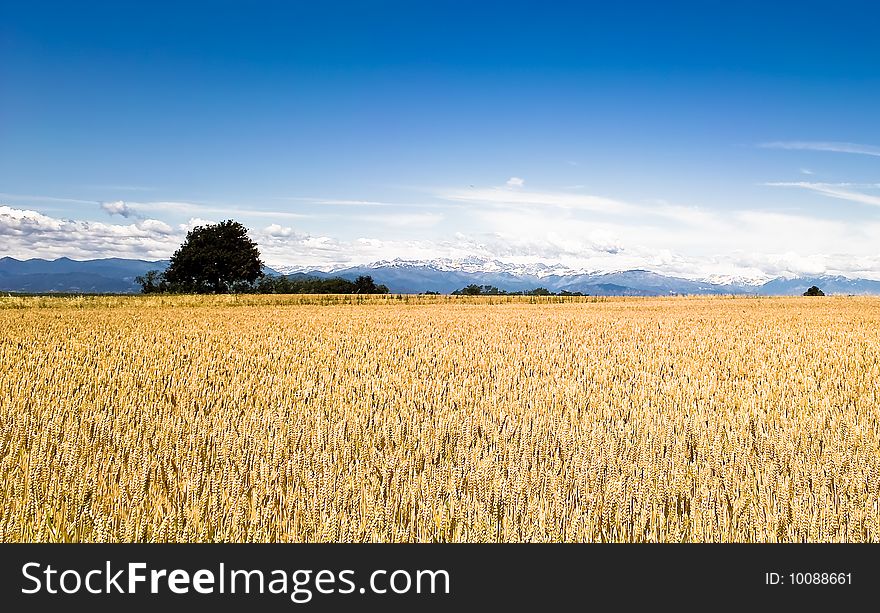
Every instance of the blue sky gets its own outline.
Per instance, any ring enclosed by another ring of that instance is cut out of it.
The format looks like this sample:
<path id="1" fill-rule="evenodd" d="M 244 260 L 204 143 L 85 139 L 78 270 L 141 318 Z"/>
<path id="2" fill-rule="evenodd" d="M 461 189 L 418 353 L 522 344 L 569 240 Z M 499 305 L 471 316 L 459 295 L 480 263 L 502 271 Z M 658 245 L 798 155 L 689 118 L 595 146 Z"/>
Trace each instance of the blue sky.
<path id="1" fill-rule="evenodd" d="M 682 276 L 738 275 L 753 277 L 825 272 L 880 278 L 880 37 L 875 35 L 880 11 L 867 2 L 727 3 L 366 2 L 54 3 L 4 2 L 0 14 L 0 254 L 18 257 L 168 257 L 193 225 L 232 217 L 247 224 L 269 264 L 328 267 L 381 260 L 479 257 L 514 262 L 547 262 L 583 269 L 645 268 Z"/>

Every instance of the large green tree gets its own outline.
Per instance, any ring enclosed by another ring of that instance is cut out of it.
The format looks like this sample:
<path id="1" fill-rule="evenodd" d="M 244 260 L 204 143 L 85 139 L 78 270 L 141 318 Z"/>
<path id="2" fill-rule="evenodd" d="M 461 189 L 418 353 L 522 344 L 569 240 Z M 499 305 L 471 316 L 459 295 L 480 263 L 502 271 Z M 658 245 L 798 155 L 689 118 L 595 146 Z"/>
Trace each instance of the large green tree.
<path id="1" fill-rule="evenodd" d="M 184 242 L 173 255 L 164 274 L 164 280 L 171 290 L 198 293 L 227 293 L 245 284 L 251 284 L 263 275 L 263 265 L 257 245 L 248 237 L 246 228 L 237 221 L 227 220 L 219 223 L 196 227 L 188 233 Z"/>

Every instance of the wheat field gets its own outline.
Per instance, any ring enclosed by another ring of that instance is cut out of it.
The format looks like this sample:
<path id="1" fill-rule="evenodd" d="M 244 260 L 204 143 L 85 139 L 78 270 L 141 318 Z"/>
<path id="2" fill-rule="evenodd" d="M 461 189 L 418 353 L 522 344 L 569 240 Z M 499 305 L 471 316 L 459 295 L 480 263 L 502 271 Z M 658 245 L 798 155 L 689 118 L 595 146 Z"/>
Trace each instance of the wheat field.
<path id="1" fill-rule="evenodd" d="M 210 297 L 0 298 L 0 541 L 226 541 L 371 542 L 522 541 L 703 542 L 880 541 L 880 298 L 665 298 L 657 299 L 292 296 L 223 296 Z"/>

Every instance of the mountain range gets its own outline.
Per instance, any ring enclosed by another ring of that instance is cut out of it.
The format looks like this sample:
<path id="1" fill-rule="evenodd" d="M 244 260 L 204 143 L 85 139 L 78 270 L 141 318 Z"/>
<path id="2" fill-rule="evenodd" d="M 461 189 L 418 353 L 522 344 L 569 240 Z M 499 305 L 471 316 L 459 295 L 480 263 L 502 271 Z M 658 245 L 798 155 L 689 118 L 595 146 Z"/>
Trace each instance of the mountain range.
<path id="1" fill-rule="evenodd" d="M 539 264 L 520 265 L 478 258 L 466 258 L 457 260 L 381 261 L 361 266 L 325 269 L 289 266 L 264 267 L 265 274 L 282 274 L 325 278 L 340 277 L 352 280 L 361 275 L 371 275 L 376 283 L 387 285 L 393 293 L 419 293 L 429 291 L 448 293 L 472 284 L 494 286 L 507 291 L 525 291 L 540 287 L 556 292 L 565 290 L 593 295 L 653 296 L 685 294 L 799 295 L 814 284 L 828 294 L 880 295 L 880 281 L 832 275 L 785 277 L 762 279 L 717 278 L 697 280 L 665 275 L 645 270 L 601 271 L 579 271 L 557 265 Z M 21 260 L 5 257 L 0 259 L 0 291 L 36 293 L 60 292 L 73 293 L 136 293 L 140 289 L 134 278 L 150 270 L 165 270 L 168 260 L 152 261 L 116 258 L 80 261 L 63 258 L 53 260 L 37 259 Z"/>
<path id="2" fill-rule="evenodd" d="M 74 260 L 64 257 L 53 260 L 37 259 L 20 260 L 4 256 L 0 261 L 0 291 L 30 293 L 136 293 L 140 291 L 140 287 L 134 279 L 150 270 L 164 270 L 169 264 L 168 260 L 151 261 L 135 259 L 113 258 L 89 260 Z M 282 274 L 268 267 L 263 270 L 268 274 Z"/>
<path id="3" fill-rule="evenodd" d="M 90 293 L 136 293 L 140 288 L 134 278 L 152 269 L 165 270 L 169 261 L 150 261 L 131 259 L 114 258 L 79 261 L 64 257 L 53 260 L 37 259 L 19 260 L 9 257 L 0 258 L 0 291 L 8 291 L 34 293 L 63 292 Z"/>

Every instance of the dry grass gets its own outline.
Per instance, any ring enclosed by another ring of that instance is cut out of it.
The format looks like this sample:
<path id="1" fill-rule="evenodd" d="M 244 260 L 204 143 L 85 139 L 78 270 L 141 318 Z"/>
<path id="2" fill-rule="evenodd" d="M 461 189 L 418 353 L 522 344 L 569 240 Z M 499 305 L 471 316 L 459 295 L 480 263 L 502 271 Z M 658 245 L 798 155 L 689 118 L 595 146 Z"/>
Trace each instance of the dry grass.
<path id="1" fill-rule="evenodd" d="M 2 298 L 0 311 L 0 541 L 880 541 L 880 300 L 859 298 L 789 299 L 559 299 L 411 297 L 246 297 Z"/>

